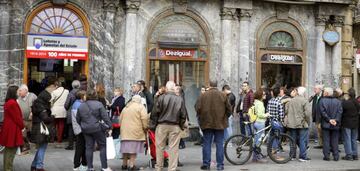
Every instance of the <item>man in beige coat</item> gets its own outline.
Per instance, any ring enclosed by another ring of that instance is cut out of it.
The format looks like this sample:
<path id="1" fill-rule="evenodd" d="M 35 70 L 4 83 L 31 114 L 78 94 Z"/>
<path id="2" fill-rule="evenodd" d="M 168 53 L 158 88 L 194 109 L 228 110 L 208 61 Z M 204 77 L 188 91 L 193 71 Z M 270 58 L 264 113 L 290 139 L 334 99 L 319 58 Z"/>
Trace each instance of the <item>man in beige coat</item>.
<path id="1" fill-rule="evenodd" d="M 293 139 L 298 145 L 300 150 L 299 159 L 302 162 L 311 160 L 307 156 L 306 150 L 308 145 L 309 132 L 308 128 L 311 123 L 311 112 L 310 105 L 308 101 L 305 97 L 306 88 L 304 87 L 298 87 L 297 89 L 293 90 L 292 94 L 295 94 L 294 98 L 287 103 L 285 109 L 286 116 L 284 121 L 287 127 L 289 128 L 290 134 Z M 293 154 L 292 158 L 296 158 L 296 154 Z"/>

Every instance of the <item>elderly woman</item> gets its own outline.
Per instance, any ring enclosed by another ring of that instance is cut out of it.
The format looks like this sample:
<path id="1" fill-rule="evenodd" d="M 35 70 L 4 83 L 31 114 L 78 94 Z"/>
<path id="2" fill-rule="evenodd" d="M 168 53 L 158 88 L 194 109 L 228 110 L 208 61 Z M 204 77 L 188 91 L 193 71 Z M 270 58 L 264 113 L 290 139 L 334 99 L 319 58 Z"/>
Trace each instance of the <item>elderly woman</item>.
<path id="1" fill-rule="evenodd" d="M 4 155 L 3 160 L 4 160 L 3 165 L 3 171 L 13 171 L 13 163 L 17 149 L 19 146 L 23 145 L 22 128 L 23 130 L 24 126 L 21 110 L 17 102 L 16 101 L 17 97 L 17 93 L 18 87 L 16 86 L 10 86 L 7 92 L 4 107 L 4 120 L 3 129 L 0 133 L 0 144 L 5 147 Z"/>
<path id="2" fill-rule="evenodd" d="M 141 96 L 135 95 L 123 110 L 120 116 L 120 120 L 119 122 L 121 126 L 120 134 L 121 136 L 121 153 L 123 153 L 123 162 L 122 169 L 139 170 L 135 165 L 135 161 L 137 153 L 142 153 L 144 150 L 144 144 L 146 136 L 146 130 L 148 127 L 149 116 L 148 116 L 146 108 L 142 105 L 141 100 Z"/>

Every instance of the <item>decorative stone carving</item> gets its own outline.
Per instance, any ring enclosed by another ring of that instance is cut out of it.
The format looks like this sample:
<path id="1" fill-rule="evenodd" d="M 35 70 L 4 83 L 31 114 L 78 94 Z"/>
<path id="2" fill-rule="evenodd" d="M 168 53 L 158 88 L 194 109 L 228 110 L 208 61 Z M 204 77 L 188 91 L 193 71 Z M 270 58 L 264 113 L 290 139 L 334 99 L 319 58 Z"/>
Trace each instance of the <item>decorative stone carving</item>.
<path id="1" fill-rule="evenodd" d="M 52 3 L 56 5 L 65 5 L 66 4 L 68 0 L 52 0 Z"/>
<path id="2" fill-rule="evenodd" d="M 338 27 L 340 27 L 344 25 L 344 18 L 346 17 L 342 16 L 335 16 L 334 25 Z"/>
<path id="3" fill-rule="evenodd" d="M 280 4 L 276 4 L 276 11 L 277 15 L 276 13 L 278 19 L 288 19 L 289 15 L 289 8 L 290 8 L 288 4 L 284 4 L 278 3 Z"/>
<path id="4" fill-rule="evenodd" d="M 119 5 L 119 1 L 111 0 L 104 0 L 103 5 L 104 10 L 107 11 L 111 12 L 115 12 Z"/>
<path id="5" fill-rule="evenodd" d="M 329 18 L 328 16 L 322 15 L 318 15 L 320 16 L 316 16 L 315 19 L 315 25 L 318 26 L 325 26 Z"/>
<path id="6" fill-rule="evenodd" d="M 221 19 L 224 20 L 234 20 L 235 18 L 236 10 L 235 8 L 231 8 L 223 7 L 220 13 Z"/>
<path id="7" fill-rule="evenodd" d="M 250 19 L 253 14 L 253 10 L 247 9 L 241 9 L 239 13 L 239 16 L 238 16 L 240 20 L 250 20 Z"/>
<path id="8" fill-rule="evenodd" d="M 174 10 L 175 13 L 185 13 L 187 10 L 187 0 L 173 0 Z"/>
<path id="9" fill-rule="evenodd" d="M 139 10 L 141 2 L 140 0 L 126 0 L 126 12 L 129 13 L 137 13 L 138 9 Z"/>

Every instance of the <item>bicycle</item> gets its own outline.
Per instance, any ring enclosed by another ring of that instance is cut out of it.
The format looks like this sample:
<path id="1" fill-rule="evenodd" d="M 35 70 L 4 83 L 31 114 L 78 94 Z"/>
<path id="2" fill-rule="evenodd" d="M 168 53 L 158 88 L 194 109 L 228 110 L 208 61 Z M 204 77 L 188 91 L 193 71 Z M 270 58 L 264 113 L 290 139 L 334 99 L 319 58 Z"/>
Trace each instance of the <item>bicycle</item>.
<path id="1" fill-rule="evenodd" d="M 267 156 L 262 153 L 261 146 L 267 142 L 267 154 L 272 161 L 279 164 L 284 164 L 290 161 L 292 157 L 295 152 L 296 148 L 294 141 L 290 136 L 281 132 L 282 126 L 280 122 L 275 119 L 271 119 L 270 125 L 254 133 L 249 136 L 240 134 L 234 135 L 230 137 L 226 140 L 224 149 L 226 158 L 231 164 L 236 165 L 242 165 L 246 163 L 250 158 L 253 152 L 255 151 L 263 157 L 263 158 Z M 255 135 L 259 134 L 266 135 L 261 137 L 260 142 L 258 146 L 256 146 L 255 141 Z M 246 126 L 250 126 L 251 122 L 245 122 Z M 270 139 L 267 141 L 268 137 Z"/>

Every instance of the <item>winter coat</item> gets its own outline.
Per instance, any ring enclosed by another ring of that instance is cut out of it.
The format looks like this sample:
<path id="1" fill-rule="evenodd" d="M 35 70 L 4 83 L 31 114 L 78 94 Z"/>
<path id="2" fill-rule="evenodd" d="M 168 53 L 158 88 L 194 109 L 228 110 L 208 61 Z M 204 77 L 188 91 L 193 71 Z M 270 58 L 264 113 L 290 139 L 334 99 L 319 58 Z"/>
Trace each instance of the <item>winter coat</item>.
<path id="1" fill-rule="evenodd" d="M 67 117 L 66 115 L 67 120 L 66 124 L 71 124 L 72 122 L 72 106 L 76 99 L 76 93 L 80 90 L 78 89 L 72 89 L 68 95 L 64 105 L 64 107 L 67 111 Z"/>
<path id="2" fill-rule="evenodd" d="M 67 114 L 67 112 L 64 106 L 68 96 L 69 92 L 68 90 L 67 90 L 63 87 L 59 87 L 51 93 L 52 98 L 51 101 L 52 106 L 51 109 L 52 115 L 56 116 L 54 117 L 57 118 L 66 118 Z"/>
<path id="3" fill-rule="evenodd" d="M 72 106 L 71 111 L 71 115 L 72 127 L 75 135 L 77 135 L 81 133 L 81 126 L 77 123 L 76 118 L 77 113 L 78 109 L 82 103 L 82 101 L 78 99 L 78 100 L 75 101 Z"/>
<path id="4" fill-rule="evenodd" d="M 246 94 L 243 100 L 243 113 L 247 113 L 249 108 L 253 105 L 254 101 L 254 95 L 252 90 L 250 89 Z"/>
<path id="5" fill-rule="evenodd" d="M 359 110 L 360 106 L 358 102 L 354 99 L 348 99 L 350 100 L 346 100 L 342 101 L 342 106 L 343 110 L 342 121 L 341 120 L 342 126 L 343 128 L 356 129 L 359 127 Z"/>
<path id="6" fill-rule="evenodd" d="M 286 103 L 285 112 L 286 115 L 284 120 L 286 127 L 294 129 L 301 128 L 307 128 L 310 126 L 311 120 L 311 115 L 310 106 L 307 99 L 305 97 L 299 96 L 295 96 L 295 97 Z"/>
<path id="7" fill-rule="evenodd" d="M 227 99 L 226 95 L 215 88 L 210 88 L 210 89 L 200 96 L 196 105 L 195 106 L 195 110 L 196 108 L 197 115 L 201 129 L 211 129 L 222 130 L 228 127 L 228 117 L 230 116 L 231 110 L 231 106 L 228 100 Z"/>
<path id="8" fill-rule="evenodd" d="M 322 98 L 322 95 L 315 95 L 309 100 L 312 101 L 312 118 L 313 122 L 320 123 L 321 123 L 321 115 L 320 106 L 320 102 Z"/>
<path id="9" fill-rule="evenodd" d="M 327 129 L 338 130 L 340 127 L 343 110 L 342 108 L 341 101 L 333 97 L 323 97 L 320 101 L 321 120 L 321 126 L 323 129 Z M 330 119 L 335 119 L 337 124 L 334 126 L 329 123 Z"/>
<path id="10" fill-rule="evenodd" d="M 0 133 L 0 145 L 7 147 L 17 147 L 23 145 L 23 141 L 22 130 L 24 127 L 22 115 L 21 110 L 18 104 L 15 99 L 9 99 L 4 105 L 4 117 L 2 129 Z"/>
<path id="11" fill-rule="evenodd" d="M 33 118 L 32 123 L 31 138 L 31 142 L 38 144 L 41 144 L 49 142 L 53 139 L 55 135 L 53 121 L 54 121 L 54 117 L 51 113 L 50 104 L 51 95 L 46 89 L 39 94 L 37 99 L 34 102 L 32 108 Z M 48 137 L 43 137 L 45 136 L 40 133 L 40 124 L 41 122 L 45 123 L 48 129 L 50 134 Z"/>
<path id="12" fill-rule="evenodd" d="M 186 119 L 186 111 L 185 104 L 182 97 L 181 96 L 177 96 L 174 92 L 169 92 L 165 94 L 158 97 L 154 108 L 154 113 L 151 114 L 151 122 L 154 123 L 152 126 L 155 126 L 159 124 L 164 124 L 179 125 L 182 130 L 183 130 Z"/>
<path id="13" fill-rule="evenodd" d="M 137 102 L 131 101 L 126 106 L 121 113 L 119 122 L 121 126 L 120 129 L 121 140 L 141 141 L 145 141 L 146 136 L 145 132 L 148 127 L 149 120 L 149 116 L 146 109 L 141 103 Z"/>
<path id="14" fill-rule="evenodd" d="M 81 127 L 82 132 L 85 133 L 89 134 L 101 131 L 106 131 L 101 128 L 101 123 L 99 122 L 103 121 L 110 129 L 112 124 L 108 115 L 102 103 L 96 100 L 87 100 L 86 102 L 82 103 L 78 109 L 76 117 L 77 122 Z"/>

